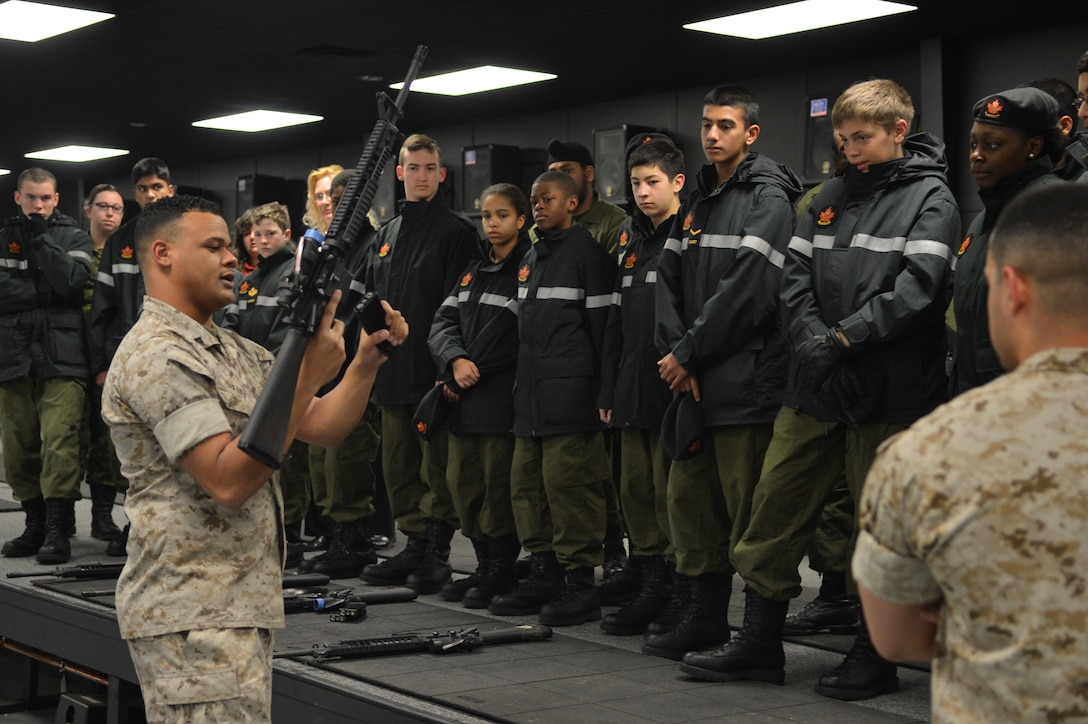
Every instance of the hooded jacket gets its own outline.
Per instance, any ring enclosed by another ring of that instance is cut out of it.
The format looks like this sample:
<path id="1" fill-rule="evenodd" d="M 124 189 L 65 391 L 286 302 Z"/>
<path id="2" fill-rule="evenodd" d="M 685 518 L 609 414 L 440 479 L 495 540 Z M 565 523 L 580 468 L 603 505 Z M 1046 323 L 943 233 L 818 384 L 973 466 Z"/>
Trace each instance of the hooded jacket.
<path id="1" fill-rule="evenodd" d="M 749 152 L 728 180 L 718 186 L 716 167 L 705 165 L 697 176 L 698 191 L 684 204 L 674 222 L 659 261 L 656 294 L 656 344 L 662 356 L 673 353 L 679 363 L 697 376 L 706 426 L 771 423 L 782 401 L 787 357 L 784 341 L 778 327 L 778 294 L 785 251 L 797 219 L 791 204 L 801 195 L 802 185 L 791 169 L 755 152 Z"/>
<path id="2" fill-rule="evenodd" d="M 513 426 L 513 394 L 518 346 L 518 326 L 517 275 L 523 258 L 530 248 L 529 236 L 523 235 L 502 261 L 494 262 L 489 259 L 490 244 L 486 242 L 481 259 L 470 262 L 435 315 L 428 342 L 441 379 L 452 379 L 452 362 L 461 357 L 474 362 L 480 371 L 480 380 L 463 393 L 453 408 L 455 415 L 449 430 L 455 433 L 501 435 L 511 435 Z"/>
<path id="3" fill-rule="evenodd" d="M 611 426 L 615 428 L 637 428 L 658 431 L 666 409 L 672 397 L 667 385 L 659 375 L 657 362 L 660 358 L 654 339 L 655 317 L 655 295 L 658 261 L 675 216 L 663 221 L 655 230 L 648 217 L 640 212 L 625 221 L 619 235 L 621 249 L 620 268 L 613 294 L 605 334 L 600 396 L 598 402 L 599 409 L 612 410 Z"/>
<path id="4" fill-rule="evenodd" d="M 31 236 L 29 220 L 21 213 L 5 222 L 0 231 L 0 383 L 31 375 L 39 379 L 62 377 L 86 378 L 89 374 L 84 331 L 83 290 L 90 277 L 93 255 L 93 244 L 88 234 L 78 228 L 77 221 L 55 210 L 48 220 L 48 228 L 44 234 Z"/>
<path id="5" fill-rule="evenodd" d="M 1019 194 L 1029 189 L 1054 183 L 1062 183 L 1061 179 L 1051 173 L 1052 163 L 1045 155 L 1021 169 L 1001 179 L 991 188 L 978 191 L 985 209 L 974 218 L 960 247 L 954 284 L 953 302 L 956 322 L 956 341 L 953 355 L 951 388 L 952 394 L 957 395 L 993 380 L 1004 373 L 989 336 L 987 303 L 988 285 L 984 275 L 990 233 L 1004 207 Z"/>
<path id="6" fill-rule="evenodd" d="M 584 228 L 575 226 L 568 229 L 546 231 L 526 254 L 518 268 L 518 291 L 519 343 L 515 392 L 515 434 L 520 437 L 534 437 L 599 431 L 603 429 L 596 407 L 599 389 L 603 335 L 616 274 L 615 261 Z"/>
<path id="7" fill-rule="evenodd" d="M 871 165 L 865 174 L 850 166 L 844 176 L 830 179 L 806 211 L 788 248 L 781 301 L 792 348 L 837 326 L 852 345 L 848 360 L 864 383 L 864 398 L 848 411 L 802 387 L 797 375 L 797 359 L 793 357 L 785 404 L 827 421 L 909 423 L 929 412 L 945 399 L 944 365 L 946 346 L 944 315 L 950 296 L 955 247 L 961 229 L 957 204 L 947 185 L 943 142 L 927 134 L 917 134 L 905 139 L 903 158 Z"/>

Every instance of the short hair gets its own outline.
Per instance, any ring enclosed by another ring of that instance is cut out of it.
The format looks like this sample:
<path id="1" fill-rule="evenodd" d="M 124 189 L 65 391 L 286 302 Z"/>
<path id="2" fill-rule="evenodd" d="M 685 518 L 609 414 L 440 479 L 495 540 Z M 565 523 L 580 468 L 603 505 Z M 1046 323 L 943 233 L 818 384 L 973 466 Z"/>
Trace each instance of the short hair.
<path id="1" fill-rule="evenodd" d="M 909 129 L 913 122 L 915 111 L 912 100 L 908 92 L 896 82 L 886 79 L 873 79 L 855 83 L 845 90 L 835 103 L 832 112 L 832 126 L 838 129 L 842 124 L 851 120 L 879 125 L 890 133 L 894 131 L 897 120 L 905 120 Z"/>
<path id="2" fill-rule="evenodd" d="M 180 195 L 171 197 L 163 197 L 147 205 L 136 219 L 135 237 L 138 260 L 143 261 L 152 242 L 157 238 L 165 238 L 171 234 L 175 225 L 180 221 L 184 214 L 191 212 L 201 212 L 222 215 L 219 204 L 203 198 L 189 195 Z"/>
<path id="3" fill-rule="evenodd" d="M 322 232 L 327 231 L 327 226 L 316 205 L 315 192 L 316 183 L 321 179 L 327 177 L 333 178 L 344 170 L 342 166 L 335 164 L 320 167 L 311 171 L 307 178 L 307 190 L 306 211 L 302 220 L 306 226 Z"/>
<path id="4" fill-rule="evenodd" d="M 483 203 L 488 197 L 497 195 L 502 197 L 509 201 L 517 215 L 522 216 L 529 216 L 529 204 L 523 192 L 516 185 L 508 183 L 497 183 L 486 188 L 480 196 L 481 208 Z"/>
<path id="5" fill-rule="evenodd" d="M 105 192 L 113 192 L 121 195 L 119 190 L 111 184 L 107 183 L 101 183 L 92 187 L 87 195 L 83 206 L 85 209 L 90 207 L 94 202 L 98 195 Z"/>
<path id="6" fill-rule="evenodd" d="M 557 185 L 560 189 L 562 193 L 568 197 L 578 197 L 578 186 L 571 176 L 563 172 L 550 170 L 544 172 L 533 181 L 533 187 L 545 183 L 552 183 Z"/>
<path id="7" fill-rule="evenodd" d="M 1088 52 L 1084 52 L 1078 59 L 1076 67 L 1077 73 L 1078 75 L 1082 73 L 1088 73 Z"/>
<path id="8" fill-rule="evenodd" d="M 270 202 L 265 204 L 258 206 L 250 210 L 252 225 L 256 225 L 261 221 L 265 219 L 270 219 L 283 231 L 290 229 L 290 216 L 288 208 L 284 205 L 278 202 Z"/>
<path id="9" fill-rule="evenodd" d="M 675 145 L 665 139 L 653 139 L 636 147 L 628 159 L 628 171 L 632 170 L 638 166 L 655 166 L 665 173 L 670 181 L 685 170 L 685 162 L 683 154 Z"/>
<path id="10" fill-rule="evenodd" d="M 704 105 L 728 106 L 741 109 L 744 113 L 746 128 L 759 123 L 759 106 L 753 94 L 746 88 L 736 85 L 721 85 L 708 92 L 703 99 Z"/>
<path id="11" fill-rule="evenodd" d="M 16 188 L 21 191 L 24 183 L 29 182 L 38 184 L 51 183 L 56 193 L 57 189 L 57 183 L 55 175 L 45 169 L 38 167 L 30 167 L 21 172 L 17 180 L 17 184 Z"/>
<path id="12" fill-rule="evenodd" d="M 1061 183 L 1025 191 L 1010 202 L 999 217 L 989 239 L 989 254 L 996 267 L 1011 266 L 1031 277 L 1036 283 L 1043 312 L 1054 318 L 1088 318 L 1088 230 L 1088 185 Z"/>
<path id="13" fill-rule="evenodd" d="M 134 187 L 140 179 L 149 176 L 154 176 L 163 180 L 168 184 L 172 183 L 169 169 L 165 162 L 158 158 L 152 157 L 147 157 L 137 162 L 133 167 L 131 173 L 131 180 Z"/>
<path id="14" fill-rule="evenodd" d="M 1058 115 L 1059 121 L 1063 116 L 1073 118 L 1073 126 L 1075 130 L 1078 107 L 1075 103 L 1078 95 L 1075 89 L 1068 83 L 1058 78 L 1046 78 L 1033 80 L 1023 84 L 1021 87 L 1035 88 L 1044 92 L 1054 98 L 1058 105 Z M 1066 148 L 1071 142 L 1073 138 L 1060 134 L 1050 153 L 1052 162 L 1057 163 L 1063 156 Z"/>
<path id="15" fill-rule="evenodd" d="M 406 153 L 421 150 L 427 150 L 435 153 L 438 158 L 440 166 L 442 163 L 442 155 L 440 147 L 436 140 L 426 135 L 417 133 L 411 135 L 406 138 L 402 145 L 398 155 L 398 164 L 403 165 L 404 160 Z"/>

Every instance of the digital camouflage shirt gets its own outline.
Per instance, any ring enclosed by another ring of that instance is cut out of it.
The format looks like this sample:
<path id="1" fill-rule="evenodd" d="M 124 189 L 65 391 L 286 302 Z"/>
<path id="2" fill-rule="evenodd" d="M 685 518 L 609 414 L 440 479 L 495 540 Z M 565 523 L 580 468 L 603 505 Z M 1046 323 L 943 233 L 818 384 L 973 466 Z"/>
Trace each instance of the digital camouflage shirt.
<path id="1" fill-rule="evenodd" d="M 933 722 L 1060 722 L 1088 720 L 1088 442 L 1088 349 L 1060 349 L 1035 354 L 1016 370 L 945 405 L 884 446 L 868 478 L 859 504 L 860 534 L 853 565 L 857 581 L 880 598 L 909 606 L 943 599 L 932 674 Z"/>
<path id="2" fill-rule="evenodd" d="M 108 374 L 103 395 L 103 417 L 109 425 L 125 477 L 131 482 L 124 507 L 131 524 L 127 562 L 117 585 L 117 610 L 122 637 L 129 639 L 195 629 L 245 627 L 273 628 L 284 626 L 281 586 L 282 556 L 282 496 L 275 476 L 235 512 L 216 503 L 178 463 L 198 443 L 220 433 L 241 434 L 271 368 L 273 356 L 261 347 L 229 331 L 204 327 L 166 303 L 146 296 L 140 318 L 121 343 Z"/>

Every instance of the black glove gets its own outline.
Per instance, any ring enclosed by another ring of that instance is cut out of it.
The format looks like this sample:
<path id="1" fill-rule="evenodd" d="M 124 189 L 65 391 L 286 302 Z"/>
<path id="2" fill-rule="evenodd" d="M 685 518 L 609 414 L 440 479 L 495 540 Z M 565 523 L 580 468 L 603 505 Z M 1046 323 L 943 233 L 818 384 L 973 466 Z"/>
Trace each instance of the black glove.
<path id="1" fill-rule="evenodd" d="M 36 213 L 28 215 L 28 222 L 27 226 L 29 235 L 32 239 L 44 235 L 48 230 L 48 220 L 44 215 Z"/>
<path id="2" fill-rule="evenodd" d="M 843 364 L 833 371 L 826 381 L 821 392 L 821 397 L 826 400 L 831 400 L 841 409 L 848 419 L 852 416 L 851 413 L 865 397 L 867 393 L 865 382 L 852 364 Z"/>
<path id="3" fill-rule="evenodd" d="M 820 391 L 831 374 L 840 365 L 846 356 L 847 350 L 835 329 L 830 329 L 824 334 L 815 336 L 801 343 L 797 349 L 798 368 L 801 382 L 805 388 L 815 392 Z"/>

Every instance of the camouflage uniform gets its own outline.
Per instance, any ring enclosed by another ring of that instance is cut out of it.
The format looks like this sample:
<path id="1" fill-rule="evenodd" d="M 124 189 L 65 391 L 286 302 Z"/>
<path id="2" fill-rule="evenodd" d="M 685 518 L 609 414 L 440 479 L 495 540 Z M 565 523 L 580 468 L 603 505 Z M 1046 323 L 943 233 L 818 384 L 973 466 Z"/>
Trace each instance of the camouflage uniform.
<path id="1" fill-rule="evenodd" d="M 1088 349 L 1058 349 L 1034 355 L 1013 372 L 942 407 L 882 448 L 860 499 L 860 535 L 853 565 L 857 582 L 884 600 L 912 606 L 943 599 L 933 671 L 933 722 L 1017 721 L 1022 722 L 1083 721 L 1088 715 L 1088 559 L 1088 457 L 1082 440 L 1088 423 Z"/>
<path id="2" fill-rule="evenodd" d="M 271 368 L 273 356 L 261 347 L 226 330 L 203 327 L 164 302 L 147 297 L 140 319 L 121 343 L 105 383 L 103 410 L 130 487 L 125 507 L 131 525 L 127 564 L 117 584 L 117 607 L 121 636 L 143 641 L 130 647 L 137 669 L 149 673 L 160 657 L 167 657 L 170 637 L 150 639 L 180 632 L 183 638 L 205 630 L 248 629 L 258 634 L 284 625 L 281 586 L 283 547 L 281 492 L 275 476 L 235 512 L 217 504 L 179 465 L 179 460 L 202 441 L 220 433 L 240 434 Z M 248 650 L 236 651 L 229 646 L 213 657 L 220 665 L 204 671 L 198 656 L 176 664 L 172 674 L 141 682 L 146 701 L 189 706 L 201 701 L 217 701 L 238 711 L 268 711 L 272 690 L 247 684 Z M 271 682 L 271 636 L 266 636 L 259 658 L 266 671 L 261 681 Z M 184 694 L 176 686 L 183 680 L 187 684 Z M 241 713 L 218 719 L 236 721 Z M 186 656 L 196 648 L 185 646 Z M 174 712 L 182 720 L 189 714 Z M 156 654 L 148 659 L 149 646 Z"/>

